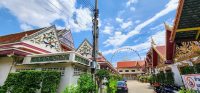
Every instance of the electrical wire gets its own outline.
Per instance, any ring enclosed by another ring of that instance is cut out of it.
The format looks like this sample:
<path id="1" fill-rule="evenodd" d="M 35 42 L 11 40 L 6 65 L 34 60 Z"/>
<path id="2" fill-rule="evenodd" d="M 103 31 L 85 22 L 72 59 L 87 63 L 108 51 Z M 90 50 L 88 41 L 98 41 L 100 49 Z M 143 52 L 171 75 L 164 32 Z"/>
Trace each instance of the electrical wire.
<path id="1" fill-rule="evenodd" d="M 59 15 L 63 14 L 61 15 L 66 16 L 67 12 L 65 11 L 66 10 L 68 10 L 69 11 L 68 7 L 67 9 L 59 0 L 58 3 L 65 9 L 65 10 L 64 10 L 62 9 L 61 9 L 51 2 L 52 1 L 46 0 L 48 3 L 49 4 L 51 5 L 49 6 L 56 11 L 59 11 L 54 13 L 56 13 Z M 90 4 L 89 3 L 89 2 L 84 1 L 86 0 L 80 0 L 84 2 L 85 6 L 90 6 L 89 10 L 91 11 L 93 8 L 91 7 L 94 7 Z M 79 27 L 84 26 L 86 25 L 84 24 L 82 24 L 78 22 L 75 22 L 75 25 L 76 23 Z M 89 18 L 87 17 L 81 12 L 81 14 L 80 12 L 81 16 L 85 16 L 83 17 L 88 18 L 85 20 L 93 20 L 91 19 L 87 19 Z M 44 9 L 48 11 L 49 11 L 49 9 L 47 10 L 47 9 L 43 7 Z M 68 19 L 68 25 L 69 23 L 69 17 Z M 55 8 L 53 8 L 53 7 L 54 7 Z M 52 12 L 52 11 L 51 10 L 51 12 Z M 59 12 L 60 13 L 58 13 L 58 12 Z M 74 20 L 75 20 L 75 19 L 74 18 Z"/>

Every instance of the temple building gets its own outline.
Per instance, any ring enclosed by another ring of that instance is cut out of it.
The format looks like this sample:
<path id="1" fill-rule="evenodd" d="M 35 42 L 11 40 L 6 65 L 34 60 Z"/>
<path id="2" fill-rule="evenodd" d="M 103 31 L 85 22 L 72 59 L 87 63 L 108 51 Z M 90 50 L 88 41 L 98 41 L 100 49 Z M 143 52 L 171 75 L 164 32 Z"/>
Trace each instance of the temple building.
<path id="1" fill-rule="evenodd" d="M 166 37 L 165 46 L 161 49 L 156 48 L 158 47 L 162 47 L 153 43 L 146 56 L 146 62 L 148 67 L 149 73 L 158 73 L 162 71 L 164 72 L 171 71 L 173 72 L 174 76 L 173 75 L 175 82 L 173 82 L 177 85 L 183 85 L 182 79 L 181 77 L 184 73 L 182 72 L 185 67 L 195 68 L 194 64 L 195 65 L 200 65 L 200 21 L 198 16 L 200 15 L 200 10 L 196 8 L 200 8 L 200 4 L 198 0 L 193 1 L 189 0 L 180 0 L 176 15 L 176 16 L 173 27 L 169 26 L 170 25 L 165 24 L 166 33 Z M 200 73 L 197 71 L 192 71 L 192 69 L 190 73 L 196 74 L 194 73 Z M 163 54 L 160 52 L 162 52 L 165 54 L 161 55 L 159 54 Z M 153 39 L 152 42 L 154 42 Z"/>
<path id="2" fill-rule="evenodd" d="M 57 30 L 55 26 L 49 26 L 51 27 L 47 27 L 18 33 L 2 36 L 0 36 L 0 77 L 1 75 L 0 81 L 0 85 L 1 87 L 4 83 L 9 73 L 16 72 L 18 72 L 28 70 L 35 70 L 42 71 L 49 70 L 60 71 L 61 73 L 61 79 L 59 87 L 58 92 L 59 93 L 65 89 L 67 85 L 76 84 L 80 74 L 83 72 L 90 72 L 90 64 L 91 60 L 87 58 L 76 52 L 75 51 L 74 44 L 71 32 L 72 31 L 64 29 L 62 30 Z"/>
<path id="3" fill-rule="evenodd" d="M 145 61 L 119 61 L 121 62 L 117 62 L 117 70 L 120 74 L 121 76 L 122 74 L 122 77 L 129 80 L 133 80 L 136 79 L 136 76 L 141 75 L 145 73 L 144 71 L 145 65 Z"/>
<path id="4" fill-rule="evenodd" d="M 109 71 L 114 74 L 118 74 L 117 70 L 116 70 L 110 62 L 104 57 L 102 53 L 99 52 L 98 55 L 97 59 L 96 57 L 97 64 L 97 68 L 100 69 L 105 69 Z M 93 51 L 92 45 L 86 38 L 79 46 L 76 51 L 82 55 L 83 56 L 89 59 L 92 59 L 92 49 Z"/>

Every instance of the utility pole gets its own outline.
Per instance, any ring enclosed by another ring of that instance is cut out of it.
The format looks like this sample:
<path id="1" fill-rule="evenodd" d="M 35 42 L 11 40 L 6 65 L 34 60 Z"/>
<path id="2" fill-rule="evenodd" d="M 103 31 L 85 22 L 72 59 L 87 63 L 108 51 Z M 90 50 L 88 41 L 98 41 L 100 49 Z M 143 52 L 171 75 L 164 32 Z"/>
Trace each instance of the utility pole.
<path id="1" fill-rule="evenodd" d="M 93 20 L 92 18 L 93 26 L 93 32 L 92 30 L 93 38 L 93 45 L 92 58 L 93 58 L 92 62 L 93 60 L 92 65 L 91 72 L 93 79 L 93 80 L 95 83 L 95 89 L 96 87 L 95 75 L 97 64 L 97 60 L 96 59 L 98 55 L 98 40 L 99 36 L 98 38 L 99 34 L 98 21 L 98 16 L 99 12 L 98 7 L 98 0 L 95 0 L 95 8 L 93 12 Z"/>
<path id="2" fill-rule="evenodd" d="M 93 18 L 92 23 L 93 21 L 93 32 L 92 30 L 93 38 L 93 48 L 92 55 L 93 61 L 92 59 L 93 62 L 92 63 L 93 67 L 91 68 L 91 72 L 93 75 L 94 76 L 96 68 L 97 63 L 96 60 L 96 59 L 98 55 L 98 40 L 99 36 L 98 38 L 99 34 L 98 21 L 98 16 L 99 12 L 98 7 L 98 0 L 95 0 L 95 6 Z"/>

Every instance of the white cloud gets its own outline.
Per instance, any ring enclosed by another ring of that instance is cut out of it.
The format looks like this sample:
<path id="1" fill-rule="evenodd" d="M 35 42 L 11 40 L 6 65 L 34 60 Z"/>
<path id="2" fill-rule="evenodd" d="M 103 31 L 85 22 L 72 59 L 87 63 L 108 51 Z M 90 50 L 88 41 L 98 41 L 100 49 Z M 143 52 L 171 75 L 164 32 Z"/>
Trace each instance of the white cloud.
<path id="1" fill-rule="evenodd" d="M 137 20 L 133 23 L 137 24 L 141 22 L 140 20 Z"/>
<path id="2" fill-rule="evenodd" d="M 58 30 L 61 30 L 66 28 L 63 26 L 55 25 Z"/>
<path id="3" fill-rule="evenodd" d="M 153 39 L 157 45 L 164 45 L 165 43 L 165 30 L 161 29 L 163 30 L 159 31 L 153 35 L 152 36 Z"/>
<path id="4" fill-rule="evenodd" d="M 150 30 L 159 30 L 164 28 L 164 24 L 162 24 L 164 23 L 160 24 L 154 27 L 151 27 Z"/>
<path id="5" fill-rule="evenodd" d="M 130 48 L 135 50 L 139 52 L 143 50 L 148 50 L 146 49 L 150 48 L 151 44 L 151 37 L 148 37 L 146 41 L 146 42 L 131 46 L 123 46 L 121 47 L 108 50 L 101 52 L 105 55 L 112 54 L 116 52 L 118 50 L 124 48 Z M 165 42 L 165 31 L 161 30 L 163 31 L 160 31 L 158 32 L 153 35 L 152 36 L 152 37 L 156 43 L 158 45 L 162 44 L 162 46 Z"/>
<path id="6" fill-rule="evenodd" d="M 123 40 L 120 40 L 126 38 L 126 35 L 124 35 L 119 31 L 118 31 L 114 33 L 114 37 L 109 37 L 109 41 L 110 39 L 109 43 L 108 41 L 103 42 L 106 46 L 113 45 L 118 45 L 122 43 L 121 41 Z M 117 41 L 119 42 L 115 42 L 115 40 Z M 113 41 L 112 42 L 112 40 L 113 40 Z"/>
<path id="7" fill-rule="evenodd" d="M 135 7 L 130 7 L 131 12 L 132 11 L 135 11 L 136 10 Z"/>
<path id="8" fill-rule="evenodd" d="M 105 26 L 103 32 L 104 34 L 108 34 L 111 35 L 113 31 L 114 27 L 112 26 Z"/>
<path id="9" fill-rule="evenodd" d="M 72 31 L 76 31 L 85 30 L 90 26 L 89 23 L 90 12 L 89 11 L 87 8 L 81 8 L 77 9 L 75 8 L 76 0 L 34 0 L 1 0 L 0 2 L 0 6 L 7 8 L 13 15 L 17 17 L 19 21 L 22 25 L 25 24 L 40 27 L 50 26 L 51 24 L 52 23 L 57 20 L 61 20 L 64 21 L 67 28 L 70 27 L 76 30 L 72 30 Z M 73 14 L 77 12 L 79 12 L 77 15 L 77 22 L 82 25 L 80 26 L 74 21 Z"/>
<path id="10" fill-rule="evenodd" d="M 152 17 L 144 22 L 136 26 L 133 30 L 126 34 L 123 34 L 115 36 L 115 35 L 108 38 L 104 43 L 106 46 L 110 46 L 111 45 L 115 47 L 122 45 L 127 39 L 137 34 L 139 34 L 142 29 L 146 26 L 150 24 L 158 19 L 163 16 L 176 9 L 178 4 L 178 0 L 170 0 L 166 5 L 164 9 L 157 13 Z M 118 39 L 118 36 L 122 38 Z"/>
<path id="11" fill-rule="evenodd" d="M 70 28 L 75 29 L 75 31 L 88 30 L 92 27 L 92 17 L 90 16 L 91 12 L 88 8 L 84 8 L 80 7 L 82 8 L 76 9 L 76 12 L 77 16 L 76 20 L 78 24 L 71 22 L 72 27 Z"/>
<path id="12" fill-rule="evenodd" d="M 123 19 L 119 18 L 118 16 L 116 19 L 117 22 L 122 23 L 123 21 Z"/>
<path id="13" fill-rule="evenodd" d="M 126 4 L 127 7 L 131 5 L 132 4 L 134 4 L 138 2 L 138 0 L 128 0 L 128 2 Z"/>
<path id="14" fill-rule="evenodd" d="M 123 29 L 127 28 L 132 25 L 132 21 L 127 21 L 129 22 L 125 22 L 121 24 L 121 28 Z"/>
<path id="15" fill-rule="evenodd" d="M 32 30 L 33 29 L 32 26 L 31 26 L 27 24 L 21 24 L 20 27 L 22 30 L 27 31 L 28 30 Z"/>

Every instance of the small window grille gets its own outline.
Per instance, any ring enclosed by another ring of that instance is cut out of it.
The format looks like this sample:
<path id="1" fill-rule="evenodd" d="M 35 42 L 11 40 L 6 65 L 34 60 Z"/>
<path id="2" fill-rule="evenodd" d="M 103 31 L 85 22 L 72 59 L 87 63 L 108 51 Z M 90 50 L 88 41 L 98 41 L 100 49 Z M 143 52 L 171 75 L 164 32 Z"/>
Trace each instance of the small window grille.
<path id="1" fill-rule="evenodd" d="M 59 68 L 42 68 L 42 71 L 57 71 L 61 72 L 61 76 L 64 76 L 65 68 L 63 67 Z"/>

